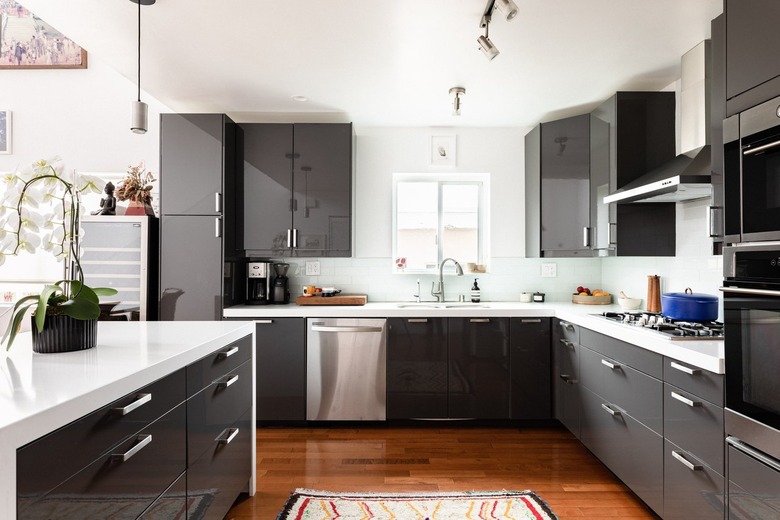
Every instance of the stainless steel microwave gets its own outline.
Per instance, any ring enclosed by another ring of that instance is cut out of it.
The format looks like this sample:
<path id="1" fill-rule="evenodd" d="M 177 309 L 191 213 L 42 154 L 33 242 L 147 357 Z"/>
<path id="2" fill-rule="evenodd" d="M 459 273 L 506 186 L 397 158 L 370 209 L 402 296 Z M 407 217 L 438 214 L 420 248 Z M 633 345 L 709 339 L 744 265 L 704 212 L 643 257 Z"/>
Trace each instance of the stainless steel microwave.
<path id="1" fill-rule="evenodd" d="M 780 96 L 732 117 L 724 121 L 724 143 L 725 239 L 727 243 L 758 242 L 780 240 Z"/>

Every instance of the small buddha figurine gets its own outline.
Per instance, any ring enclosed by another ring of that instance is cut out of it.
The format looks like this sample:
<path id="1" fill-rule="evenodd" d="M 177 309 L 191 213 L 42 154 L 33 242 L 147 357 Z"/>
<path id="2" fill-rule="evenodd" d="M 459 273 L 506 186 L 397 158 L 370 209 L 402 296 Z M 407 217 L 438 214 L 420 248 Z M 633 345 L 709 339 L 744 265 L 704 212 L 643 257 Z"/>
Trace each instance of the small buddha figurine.
<path id="1" fill-rule="evenodd" d="M 106 196 L 101 199 L 100 204 L 100 209 L 92 212 L 93 215 L 116 215 L 116 199 L 114 195 L 115 186 L 109 180 L 104 189 Z"/>

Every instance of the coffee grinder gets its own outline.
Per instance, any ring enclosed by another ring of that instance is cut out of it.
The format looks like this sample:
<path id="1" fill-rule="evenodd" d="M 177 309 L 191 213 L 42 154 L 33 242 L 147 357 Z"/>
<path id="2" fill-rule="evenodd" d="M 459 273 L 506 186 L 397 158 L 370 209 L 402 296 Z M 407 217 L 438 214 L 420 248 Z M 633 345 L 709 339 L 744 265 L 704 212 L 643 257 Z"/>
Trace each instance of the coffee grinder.
<path id="1" fill-rule="evenodd" d="M 264 305 L 270 303 L 271 273 L 271 268 L 272 264 L 269 262 L 248 262 L 247 285 L 247 292 L 246 303 L 249 305 Z"/>
<path id="2" fill-rule="evenodd" d="M 271 301 L 275 304 L 288 304 L 290 299 L 289 286 L 289 280 L 286 276 L 290 265 L 286 263 L 275 263 L 273 265 L 276 275 L 276 277 L 273 282 L 271 295 L 272 295 Z"/>

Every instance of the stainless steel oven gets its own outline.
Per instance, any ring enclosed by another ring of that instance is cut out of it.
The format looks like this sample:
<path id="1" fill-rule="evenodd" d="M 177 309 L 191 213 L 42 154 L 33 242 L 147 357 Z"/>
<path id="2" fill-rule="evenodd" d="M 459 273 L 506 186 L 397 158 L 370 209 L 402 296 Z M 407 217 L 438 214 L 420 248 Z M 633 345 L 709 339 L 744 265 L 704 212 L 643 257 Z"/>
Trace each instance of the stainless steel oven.
<path id="1" fill-rule="evenodd" d="M 780 240 L 780 96 L 741 113 L 739 117 L 739 140 L 741 155 L 741 166 L 739 190 L 741 225 L 741 242 Z M 726 168 L 726 189 L 733 189 L 728 177 L 733 180 L 737 173 L 734 169 L 735 162 L 728 159 L 733 156 L 734 147 L 732 142 L 724 141 L 724 153 Z M 733 234 L 727 230 L 726 235 Z"/>

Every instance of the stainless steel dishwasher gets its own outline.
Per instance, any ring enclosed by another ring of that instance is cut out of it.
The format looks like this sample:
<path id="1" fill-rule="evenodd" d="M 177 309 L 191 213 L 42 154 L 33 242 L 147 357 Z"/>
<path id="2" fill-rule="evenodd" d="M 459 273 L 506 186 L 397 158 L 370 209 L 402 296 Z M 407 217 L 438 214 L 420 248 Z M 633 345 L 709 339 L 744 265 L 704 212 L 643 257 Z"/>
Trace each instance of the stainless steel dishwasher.
<path id="1" fill-rule="evenodd" d="M 307 323 L 307 420 L 346 420 L 353 421 L 386 419 L 386 319 L 308 318 Z"/>

